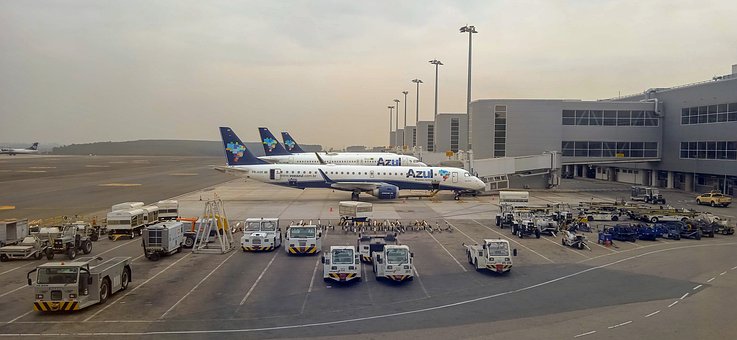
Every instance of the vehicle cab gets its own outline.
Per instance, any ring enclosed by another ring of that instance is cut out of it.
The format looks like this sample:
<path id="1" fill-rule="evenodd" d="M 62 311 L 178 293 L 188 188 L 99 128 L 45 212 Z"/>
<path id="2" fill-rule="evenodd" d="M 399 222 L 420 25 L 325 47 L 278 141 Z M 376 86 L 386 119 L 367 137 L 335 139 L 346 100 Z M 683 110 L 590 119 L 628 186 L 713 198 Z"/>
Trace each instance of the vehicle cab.
<path id="1" fill-rule="evenodd" d="M 407 280 L 412 280 L 414 276 L 413 255 L 407 245 L 385 245 L 382 253 L 381 251 L 373 254 L 374 260 L 374 272 L 377 278 L 385 278 L 390 280 L 399 282 Z"/>
<path id="2" fill-rule="evenodd" d="M 322 233 L 321 229 L 316 225 L 301 225 L 290 225 L 287 229 L 285 236 L 285 240 L 286 244 L 285 249 L 286 253 L 290 255 L 305 254 L 317 254 L 321 249 Z"/>
<path id="3" fill-rule="evenodd" d="M 322 261 L 324 269 L 323 277 L 326 282 L 333 281 L 340 282 L 361 281 L 361 263 L 359 259 L 359 255 L 354 246 L 331 246 L 329 252 L 322 257 Z"/>
<path id="4" fill-rule="evenodd" d="M 244 234 L 241 238 L 242 251 L 270 251 L 281 246 L 282 236 L 278 218 L 249 218 L 245 220 Z"/>

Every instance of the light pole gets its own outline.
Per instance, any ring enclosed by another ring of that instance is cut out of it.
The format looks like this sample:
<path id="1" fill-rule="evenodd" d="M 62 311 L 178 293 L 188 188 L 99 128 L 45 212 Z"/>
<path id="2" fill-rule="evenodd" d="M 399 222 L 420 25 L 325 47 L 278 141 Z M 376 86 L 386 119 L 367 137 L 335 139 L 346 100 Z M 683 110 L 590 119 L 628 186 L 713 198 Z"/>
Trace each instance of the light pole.
<path id="1" fill-rule="evenodd" d="M 394 100 L 396 109 L 395 114 L 395 132 L 396 130 L 398 135 L 398 118 L 399 106 L 400 100 L 396 99 L 392 99 Z M 396 134 L 395 136 L 395 142 L 396 142 L 395 146 L 397 146 L 399 142 L 398 136 Z"/>
<path id="2" fill-rule="evenodd" d="M 435 95 L 434 116 L 436 117 L 438 113 L 438 70 L 439 66 L 444 64 L 441 61 L 434 59 L 428 62 L 434 65 L 435 65 Z"/>
<path id="3" fill-rule="evenodd" d="M 472 34 L 477 33 L 475 26 L 468 26 L 468 25 L 460 28 L 460 33 L 468 33 L 469 35 L 468 63 L 468 74 L 467 97 L 467 126 L 468 146 L 468 150 L 471 150 L 471 132 L 470 128 L 471 122 L 470 112 L 471 92 L 471 76 L 472 54 Z"/>
<path id="4" fill-rule="evenodd" d="M 416 126 L 418 125 L 419 119 L 419 87 L 422 82 L 423 84 L 423 81 L 417 78 L 412 80 L 413 83 L 416 83 Z"/>
<path id="5" fill-rule="evenodd" d="M 407 96 L 409 92 L 405 90 L 401 92 L 404 94 L 404 124 L 403 143 L 403 149 L 406 144 L 406 137 L 407 117 Z"/>
<path id="6" fill-rule="evenodd" d="M 390 121 L 389 128 L 390 126 L 389 132 L 390 130 L 390 146 L 391 148 L 392 140 L 391 136 L 392 126 L 392 115 L 394 106 L 388 106 L 389 110 L 389 115 Z"/>

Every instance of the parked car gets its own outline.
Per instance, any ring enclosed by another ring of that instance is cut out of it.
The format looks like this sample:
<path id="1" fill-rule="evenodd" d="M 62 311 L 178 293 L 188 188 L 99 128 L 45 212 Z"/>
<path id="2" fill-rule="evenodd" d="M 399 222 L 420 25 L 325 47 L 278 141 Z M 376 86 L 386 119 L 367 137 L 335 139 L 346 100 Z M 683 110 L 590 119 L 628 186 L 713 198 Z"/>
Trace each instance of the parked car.
<path id="1" fill-rule="evenodd" d="M 701 204 L 705 204 L 714 207 L 718 206 L 725 207 L 730 206 L 732 199 L 730 196 L 725 195 L 718 191 L 710 191 L 712 192 L 702 194 L 696 197 L 696 203 L 700 205 Z"/>

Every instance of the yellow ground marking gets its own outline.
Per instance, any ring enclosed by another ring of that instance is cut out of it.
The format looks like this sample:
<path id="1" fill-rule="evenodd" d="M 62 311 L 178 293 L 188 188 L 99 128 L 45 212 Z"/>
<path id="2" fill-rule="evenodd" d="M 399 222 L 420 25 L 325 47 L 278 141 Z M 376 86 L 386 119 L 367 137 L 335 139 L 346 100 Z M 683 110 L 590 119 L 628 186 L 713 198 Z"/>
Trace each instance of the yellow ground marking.
<path id="1" fill-rule="evenodd" d="M 17 170 L 14 172 L 21 173 L 44 173 L 48 171 L 43 170 Z"/>
<path id="2" fill-rule="evenodd" d="M 127 187 L 140 186 L 143 184 L 131 183 L 108 183 L 104 184 L 100 184 L 97 186 L 110 187 Z"/>
<path id="3" fill-rule="evenodd" d="M 169 175 L 174 176 L 195 176 L 199 174 L 197 173 L 172 173 Z"/>
<path id="4" fill-rule="evenodd" d="M 0 210 L 14 210 L 15 208 L 15 206 L 7 205 L 0 205 Z"/>

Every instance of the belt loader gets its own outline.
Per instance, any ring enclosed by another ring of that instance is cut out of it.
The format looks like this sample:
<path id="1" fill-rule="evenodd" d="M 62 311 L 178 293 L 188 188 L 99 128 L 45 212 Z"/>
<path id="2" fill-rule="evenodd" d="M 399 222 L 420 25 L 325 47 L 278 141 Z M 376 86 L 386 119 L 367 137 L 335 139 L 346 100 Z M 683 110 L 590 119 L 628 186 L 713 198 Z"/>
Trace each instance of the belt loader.
<path id="1" fill-rule="evenodd" d="M 35 295 L 34 310 L 47 312 L 79 310 L 99 303 L 104 304 L 113 293 L 126 289 L 131 281 L 131 257 L 117 257 L 105 260 L 100 257 L 82 257 L 72 261 L 62 262 L 50 262 L 43 264 L 27 273 L 28 286 L 33 286 Z M 35 273 L 35 282 L 31 277 Z"/>
<path id="2" fill-rule="evenodd" d="M 285 234 L 285 250 L 288 255 L 307 254 L 316 254 L 321 251 L 322 236 L 322 232 L 318 226 L 310 224 L 306 225 L 301 225 L 289 225 Z"/>
<path id="3" fill-rule="evenodd" d="M 361 281 L 361 262 L 359 259 L 359 255 L 354 246 L 331 246 L 329 252 L 322 256 L 321 260 L 323 264 L 323 277 L 326 282 L 334 281 L 339 282 Z"/>
<path id="4" fill-rule="evenodd" d="M 281 246 L 282 240 L 282 236 L 278 218 L 248 218 L 245 222 L 244 234 L 241 238 L 241 247 L 244 252 L 249 251 L 271 251 Z"/>
<path id="5" fill-rule="evenodd" d="M 509 272 L 512 267 L 512 257 L 517 255 L 517 249 L 513 249 L 510 254 L 510 246 L 509 241 L 502 239 L 484 239 L 482 245 L 475 244 L 473 245 L 462 244 L 465 248 L 468 261 L 478 271 L 485 269 L 501 274 Z"/>
<path id="6" fill-rule="evenodd" d="M 414 277 L 413 254 L 407 245 L 394 245 L 388 244 L 383 246 L 383 250 L 373 252 L 373 270 L 376 276 L 377 280 L 383 278 L 394 281 L 399 282 L 407 280 L 411 281 Z"/>

